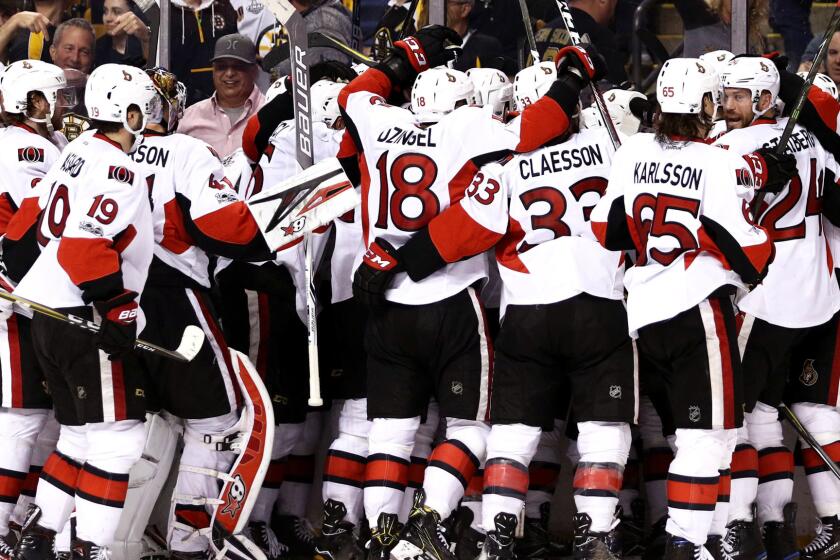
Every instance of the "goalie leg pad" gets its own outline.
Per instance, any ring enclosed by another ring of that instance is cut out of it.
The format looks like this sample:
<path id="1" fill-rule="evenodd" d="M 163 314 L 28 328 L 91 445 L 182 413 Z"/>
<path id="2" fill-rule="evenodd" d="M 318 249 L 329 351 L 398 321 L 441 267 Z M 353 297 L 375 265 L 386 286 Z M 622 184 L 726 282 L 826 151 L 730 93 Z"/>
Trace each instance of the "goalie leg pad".
<path id="1" fill-rule="evenodd" d="M 158 414 L 149 414 L 145 426 L 145 442 L 142 454 L 130 471 L 128 489 L 124 507 L 111 549 L 113 560 L 133 560 L 148 551 L 143 538 L 153 509 L 167 480 L 176 452 L 179 434 L 179 429 L 174 426 L 165 418 Z"/>

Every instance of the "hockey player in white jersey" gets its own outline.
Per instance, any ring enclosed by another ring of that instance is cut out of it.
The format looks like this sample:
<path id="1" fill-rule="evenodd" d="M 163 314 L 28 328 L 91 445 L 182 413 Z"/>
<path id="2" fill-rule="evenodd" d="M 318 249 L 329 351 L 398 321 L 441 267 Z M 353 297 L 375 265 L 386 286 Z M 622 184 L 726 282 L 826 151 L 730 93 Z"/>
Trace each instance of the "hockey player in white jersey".
<path id="1" fill-rule="evenodd" d="M 17 558 L 29 560 L 51 558 L 55 533 L 63 528 L 75 507 L 76 523 L 73 556 L 80 559 L 107 558 L 127 491 L 129 470 L 143 451 L 145 404 L 143 380 L 125 371 L 123 364 L 144 321 L 138 305 L 152 257 L 153 237 L 148 190 L 129 155 L 158 99 L 150 80 L 140 69 L 108 63 L 94 70 L 87 83 L 84 102 L 98 132 L 83 136 L 68 145 L 44 180 L 49 182 L 37 235 L 43 251 L 14 291 L 21 296 L 101 323 L 96 338 L 67 324 L 37 314 L 31 321 L 34 349 L 45 376 L 61 428 L 57 448 L 43 468 L 33 507 L 27 517 L 18 545 Z"/>
<path id="2" fill-rule="evenodd" d="M 744 315 L 739 334 L 745 386 L 745 425 L 737 431 L 740 450 L 756 449 L 748 455 L 755 462 L 747 465 L 733 464 L 733 470 L 757 472 L 757 476 L 743 477 L 733 484 L 730 501 L 730 532 L 734 558 L 753 558 L 765 548 L 769 559 L 788 558 L 798 550 L 794 521 L 796 504 L 792 503 L 793 479 L 793 455 L 785 446 L 776 406 L 784 399 L 795 404 L 809 430 L 821 432 L 820 427 L 840 422 L 840 414 L 819 405 L 835 405 L 830 396 L 830 377 L 820 383 L 805 376 L 805 382 L 791 375 L 791 386 L 786 389 L 789 373 L 802 373 L 803 364 L 790 361 L 805 352 L 814 368 L 823 368 L 832 363 L 834 330 L 819 327 L 837 321 L 836 313 L 840 308 L 840 294 L 822 224 L 820 199 L 826 169 L 833 170 L 837 164 L 808 130 L 797 125 L 786 150 L 796 158 L 797 175 L 776 194 L 768 195 L 762 207 L 756 210 L 757 223 L 764 228 L 774 243 L 775 259 L 762 283 L 736 301 Z M 787 121 L 776 114 L 779 74 L 774 64 L 764 58 L 740 57 L 729 63 L 721 80 L 724 114 L 729 131 L 715 143 L 738 155 L 776 146 Z M 839 494 L 836 481 L 829 480 L 829 488 L 812 487 L 817 505 L 829 502 L 821 493 Z M 817 329 L 830 339 L 821 342 L 812 335 Z M 840 511 L 819 511 L 821 517 L 836 516 Z M 757 502 L 758 519 L 753 519 L 752 503 Z M 831 547 L 832 541 L 820 543 L 823 548 Z"/>
<path id="3" fill-rule="evenodd" d="M 772 255 L 772 243 L 765 232 L 750 222 L 743 212 L 744 203 L 752 197 L 756 183 L 753 171 L 742 157 L 705 144 L 716 109 L 717 72 L 697 59 L 671 59 L 664 64 L 657 81 L 657 95 L 662 111 L 653 134 L 638 134 L 627 140 L 615 154 L 607 192 L 592 213 L 592 228 L 606 249 L 636 249 L 637 263 L 625 273 L 629 331 L 638 340 L 639 348 L 663 380 L 676 432 L 676 453 L 668 474 L 669 507 L 665 558 L 725 557 L 723 548 L 729 483 L 728 470 L 734 440 L 728 432 L 741 425 L 741 377 L 734 313 L 729 294 L 760 282 Z M 756 154 L 770 174 L 759 177 L 760 186 L 783 184 L 787 177 L 777 159 Z"/>
<path id="4" fill-rule="evenodd" d="M 436 67 L 452 57 L 446 43 L 459 44 L 461 39 L 448 28 L 432 25 L 397 43 L 393 55 L 349 84 L 339 98 L 349 133 L 362 160 L 362 226 L 367 250 L 354 276 L 354 295 L 371 306 L 366 337 L 368 356 L 368 417 L 373 420 L 365 476 L 365 511 L 374 533 L 370 545 L 371 558 L 452 558 L 452 553 L 443 543 L 439 523 L 451 513 L 485 453 L 489 371 L 492 355 L 481 305 L 472 285 L 486 277 L 486 258 L 480 257 L 453 264 L 417 283 L 399 265 L 398 247 L 443 210 L 459 200 L 478 167 L 500 150 L 526 150 L 565 131 L 582 86 L 603 69 L 603 60 L 579 48 L 566 51 L 581 76 L 569 74 L 554 82 L 546 97 L 525 110 L 521 118 L 506 127 L 480 108 L 466 106 L 473 87 L 464 74 Z M 447 422 L 446 440 L 431 453 L 422 490 L 415 493 L 415 504 L 401 538 L 396 514 L 407 479 L 408 461 L 415 433 L 431 396 L 435 397 Z M 411 86 L 411 111 L 387 103 L 389 99 L 398 102 Z"/>
<path id="5" fill-rule="evenodd" d="M 168 542 L 174 558 L 203 557 L 207 554 L 210 519 L 219 501 L 219 480 L 212 472 L 229 474 L 236 455 L 230 445 L 241 429 L 239 408 L 245 398 L 255 398 L 241 393 L 230 354 L 209 295 L 209 254 L 246 259 L 267 258 L 271 254 L 249 210 L 231 186 L 218 155 L 202 140 L 174 132 L 185 101 L 184 89 L 173 74 L 161 68 L 148 69 L 161 108 L 151 116 L 144 132 L 144 143 L 132 154 L 136 167 L 145 175 L 146 187 L 153 205 L 154 255 L 141 301 L 146 320 L 143 338 L 165 347 L 175 347 L 187 325 L 198 325 L 205 333 L 205 341 L 197 356 L 187 364 L 143 354 L 134 355 L 125 368 L 146 377 L 149 410 L 164 410 L 184 421 L 184 445 L 170 516 Z M 249 489 L 252 483 L 243 472 L 243 482 Z"/>
<path id="6" fill-rule="evenodd" d="M 5 179 L 0 197 L 0 231 L 2 235 L 4 276 L 0 285 L 5 290 L 11 290 L 31 266 L 40 252 L 34 230 L 40 211 L 36 187 L 57 158 L 67 141 L 60 132 L 53 132 L 47 121 L 60 116 L 61 110 L 69 104 L 63 70 L 53 65 L 39 61 L 24 60 L 13 63 L 0 74 L 0 90 L 3 112 L 9 125 L 0 133 L 0 172 Z M 52 404 L 30 339 L 30 319 L 12 312 L 11 305 L 4 305 L 0 319 L 0 440 L 5 451 L 0 457 L 0 559 L 9 560 L 14 552 L 10 544 L 16 540 L 18 535 L 10 535 L 10 517 L 28 478 L 37 477 L 44 461 L 32 462 L 37 437 L 47 423 Z"/>
<path id="7" fill-rule="evenodd" d="M 553 430 L 556 406 L 570 382 L 574 415 L 578 422 L 580 459 L 574 479 L 575 503 L 575 559 L 611 559 L 620 555 L 615 536 L 618 495 L 631 441 L 629 422 L 635 422 L 638 395 L 635 348 L 627 332 L 623 295 L 623 252 L 603 249 L 589 226 L 589 215 L 606 188 L 613 148 L 604 128 L 576 132 L 573 124 L 572 134 L 564 134 L 534 152 L 509 156 L 480 168 L 459 203 L 442 212 L 398 251 L 400 262 L 417 282 L 436 271 L 429 263 L 439 266 L 460 261 L 495 246 L 502 282 L 502 326 L 496 340 L 493 389 L 489 420 L 494 424 L 487 441 L 482 512 L 484 529 L 488 530 L 480 558 L 498 560 L 515 558 L 514 538 L 529 484 L 528 468 L 543 432 Z M 536 88 L 535 99 L 552 84 L 546 80 Z M 540 68 L 532 67 L 521 72 L 540 74 Z"/>

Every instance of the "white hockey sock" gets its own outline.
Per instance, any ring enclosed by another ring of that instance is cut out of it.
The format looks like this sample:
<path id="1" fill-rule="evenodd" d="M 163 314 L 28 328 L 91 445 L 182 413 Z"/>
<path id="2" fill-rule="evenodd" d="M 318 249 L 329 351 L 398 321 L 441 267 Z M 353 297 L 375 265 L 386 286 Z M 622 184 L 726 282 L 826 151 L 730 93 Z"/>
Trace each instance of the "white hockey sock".
<path id="1" fill-rule="evenodd" d="M 420 424 L 420 417 L 401 419 L 377 418 L 372 421 L 369 436 L 369 454 L 365 470 L 364 495 L 364 504 L 365 514 L 371 527 L 376 527 L 380 513 L 399 514 L 408 476 L 409 460 L 416 432 Z"/>
<path id="2" fill-rule="evenodd" d="M 5 536 L 8 532 L 8 523 L 16 503 L 24 488 L 29 472 L 30 462 L 37 436 L 45 424 L 47 417 L 47 410 L 0 409 L 0 449 L 4 450 L 0 454 L 0 536 Z"/>
<path id="3" fill-rule="evenodd" d="M 728 523 L 737 520 L 749 521 L 753 519 L 752 506 L 756 498 L 758 485 L 758 455 L 756 449 L 749 441 L 748 429 L 745 425 L 737 429 L 737 442 L 735 450 L 732 456 L 731 467 L 731 480 L 730 503 L 728 518 Z"/>
<path id="4" fill-rule="evenodd" d="M 580 422 L 577 443 L 580 460 L 576 469 L 573 483 L 575 504 L 578 512 L 588 514 L 592 521 L 590 530 L 594 532 L 607 532 L 613 527 L 616 507 L 624 469 L 632 439 L 629 425 L 625 423 L 587 422 Z"/>
<path id="5" fill-rule="evenodd" d="M 840 483 L 815 451 L 803 441 L 802 446 L 802 456 L 814 506 L 819 517 L 827 517 L 840 515 Z M 813 436 L 834 462 L 840 461 L 840 413 L 835 407 L 810 403 L 797 403 L 792 406 L 793 410 L 803 425 Z"/>
<path id="6" fill-rule="evenodd" d="M 423 487 L 427 465 L 432 449 L 432 445 L 439 426 L 439 420 L 438 407 L 436 403 L 430 403 L 425 420 L 419 427 L 415 435 L 414 445 L 411 453 L 406 490 L 402 500 L 399 516 L 400 522 L 405 522 L 409 516 L 414 500 L 414 496 L 417 490 Z"/>
<path id="7" fill-rule="evenodd" d="M 726 430 L 726 450 L 721 458 L 721 462 L 719 468 L 719 479 L 717 497 L 712 522 L 709 533 L 711 535 L 725 536 L 730 506 L 731 480 L 731 460 L 733 451 L 736 445 L 737 437 L 737 429 Z"/>
<path id="8" fill-rule="evenodd" d="M 496 424 L 491 429 L 487 441 L 487 459 L 485 463 L 484 490 L 482 505 L 482 526 L 487 530 L 493 530 L 495 526 L 495 516 L 503 512 L 518 515 L 524 507 L 529 481 L 527 469 L 538 447 L 541 436 L 540 428 L 523 424 Z"/>
<path id="9" fill-rule="evenodd" d="M 86 459 L 78 478 L 75 502 L 76 516 L 76 534 L 78 538 L 100 545 L 109 545 L 113 543 L 128 488 L 129 471 L 141 456 L 145 442 L 145 428 L 143 422 L 134 420 L 99 423 L 86 425 L 87 431 L 88 448 Z"/>
<path id="10" fill-rule="evenodd" d="M 452 418 L 446 418 L 446 433 L 447 439 L 436 447 L 429 458 L 429 463 L 426 469 L 423 486 L 426 496 L 425 505 L 434 510 L 444 519 L 450 515 L 463 496 L 469 481 L 486 455 L 486 439 L 490 429 L 484 422 Z"/>
<path id="11" fill-rule="evenodd" d="M 784 521 L 783 510 L 784 506 L 791 501 L 793 486 L 793 454 L 784 446 L 782 429 L 776 408 L 758 401 L 752 412 L 745 416 L 750 440 L 758 451 L 759 479 L 757 490 L 757 503 L 758 517 L 761 524 L 771 521 L 780 522 Z"/>
<path id="12" fill-rule="evenodd" d="M 539 519 L 541 515 L 540 506 L 551 501 L 555 492 L 557 480 L 560 472 L 563 450 L 566 445 L 565 428 L 565 421 L 555 419 L 555 425 L 553 430 L 541 434 L 539 443 L 533 458 L 528 467 L 529 473 L 529 485 L 525 500 L 525 517 L 533 519 Z"/>
<path id="13" fill-rule="evenodd" d="M 35 498 L 35 503 L 42 510 L 38 524 L 46 528 L 57 532 L 61 530 L 68 521 L 74 506 L 74 498 L 78 479 L 87 450 L 86 426 L 61 426 L 56 450 L 47 460 L 42 471 Z"/>
<path id="14" fill-rule="evenodd" d="M 345 520 L 356 525 L 361 517 L 363 511 L 362 488 L 364 481 L 365 464 L 368 453 L 368 436 L 371 424 L 366 415 L 366 399 L 353 399 L 344 401 L 338 421 L 338 435 L 331 445 L 325 461 L 322 491 L 323 501 L 330 499 L 343 503 L 347 511 Z"/>
<path id="15" fill-rule="evenodd" d="M 712 523 L 717 497 L 719 481 L 719 467 L 727 447 L 725 430 L 676 429 L 676 446 L 677 450 L 669 468 L 668 487 L 669 508 L 666 529 L 669 534 L 686 539 L 697 545 L 702 545 L 706 542 Z"/>

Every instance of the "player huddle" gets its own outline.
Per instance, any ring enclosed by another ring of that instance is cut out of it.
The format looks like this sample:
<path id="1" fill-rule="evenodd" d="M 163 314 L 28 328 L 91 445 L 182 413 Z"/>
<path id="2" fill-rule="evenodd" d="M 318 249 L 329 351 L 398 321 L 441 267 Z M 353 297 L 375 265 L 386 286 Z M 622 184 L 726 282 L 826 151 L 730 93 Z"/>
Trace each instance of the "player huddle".
<path id="1" fill-rule="evenodd" d="M 276 558 L 304 554 L 328 560 L 486 560 L 574 558 L 604 560 L 642 552 L 647 559 L 840 559 L 840 481 L 804 440 L 801 455 L 820 522 L 815 540 L 801 548 L 796 539 L 792 452 L 783 442 L 777 407 L 785 402 L 832 461 L 840 459 L 838 286 L 833 255 L 840 254 L 837 87 L 821 78 L 811 89 L 784 151 L 776 148 L 804 82 L 779 59 L 717 53 L 665 62 L 657 83 L 657 106 L 636 92 L 607 91 L 608 118 L 580 104 L 581 92 L 605 73 L 605 63 L 592 46 L 571 46 L 509 78 L 494 69 L 448 69 L 461 38 L 450 29 L 432 25 L 395 44 L 391 54 L 368 69 L 325 62 L 311 68 L 311 130 L 315 163 L 335 158 L 360 193 L 361 205 L 293 243 L 270 247 L 246 201 L 301 173 L 295 154 L 297 134 L 291 79 L 277 81 L 243 136 L 243 150 L 223 161 L 204 142 L 177 132 L 186 92 L 169 71 L 108 64 L 94 70 L 84 92 L 92 127 L 70 143 L 51 126 L 62 107 L 75 105 L 59 68 L 32 59 L 11 64 L 0 77 L 5 128 L 0 135 L 2 290 L 22 300 L 3 302 L 0 326 L 0 559 Z M 323 518 L 316 537 L 305 521 L 321 412 L 308 409 L 307 260 L 314 255 L 323 386 L 335 416 L 323 474 Z M 574 539 L 568 551 L 548 537 L 549 510 L 566 436 L 574 463 Z M 634 432 L 644 455 L 649 532 L 633 503 Z M 177 347 L 191 325 L 204 333 L 190 359 L 157 350 Z M 99 324 L 94 335 L 77 327 L 85 319 Z"/>

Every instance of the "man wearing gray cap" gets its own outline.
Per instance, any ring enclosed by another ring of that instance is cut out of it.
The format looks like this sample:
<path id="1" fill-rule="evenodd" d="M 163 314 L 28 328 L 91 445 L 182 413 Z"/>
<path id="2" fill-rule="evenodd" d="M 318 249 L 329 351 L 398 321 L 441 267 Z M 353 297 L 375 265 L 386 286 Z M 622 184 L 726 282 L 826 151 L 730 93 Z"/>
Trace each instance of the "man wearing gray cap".
<path id="1" fill-rule="evenodd" d="M 256 113 L 264 101 L 263 95 L 255 85 L 258 69 L 256 62 L 256 47 L 250 39 L 240 34 L 230 34 L 217 39 L 212 60 L 214 93 L 209 99 L 198 102 L 188 108 L 178 126 L 178 132 L 190 135 L 205 141 L 218 152 L 219 156 L 223 158 L 241 147 L 242 133 L 250 117 Z"/>

